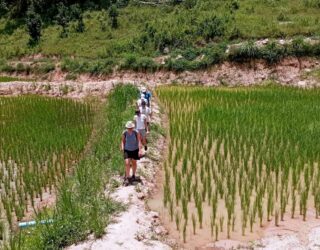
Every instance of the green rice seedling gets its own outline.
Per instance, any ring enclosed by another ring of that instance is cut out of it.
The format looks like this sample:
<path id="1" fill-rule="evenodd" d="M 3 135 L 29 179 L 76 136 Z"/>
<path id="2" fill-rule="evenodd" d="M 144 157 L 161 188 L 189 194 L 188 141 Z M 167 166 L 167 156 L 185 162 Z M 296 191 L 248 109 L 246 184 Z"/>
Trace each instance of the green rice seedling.
<path id="1" fill-rule="evenodd" d="M 234 233 L 235 229 L 236 217 L 235 213 L 232 218 L 232 230 Z"/>
<path id="2" fill-rule="evenodd" d="M 180 231 L 180 219 L 181 217 L 179 212 L 177 210 L 175 214 L 175 219 L 176 227 L 177 231 Z"/>
<path id="3" fill-rule="evenodd" d="M 200 229 L 202 229 L 203 221 L 203 213 L 202 202 L 201 197 L 198 196 L 198 199 L 196 201 L 196 206 L 198 215 L 199 225 L 200 225 Z"/>
<path id="4" fill-rule="evenodd" d="M 185 221 L 183 228 L 183 242 L 186 243 L 186 233 L 187 225 L 187 221 Z"/>
<path id="5" fill-rule="evenodd" d="M 195 236 L 196 232 L 196 218 L 194 214 L 192 214 L 192 219 L 193 233 Z"/>
<path id="6" fill-rule="evenodd" d="M 182 209 L 184 218 L 187 223 L 188 219 L 188 202 L 187 197 L 186 197 L 182 199 Z"/>
<path id="7" fill-rule="evenodd" d="M 215 228 L 215 241 L 218 241 L 219 231 L 219 227 L 216 223 Z"/>
<path id="8" fill-rule="evenodd" d="M 211 237 L 213 237 L 215 225 L 215 217 L 214 219 L 212 215 L 210 218 L 210 225 L 211 233 Z"/>
<path id="9" fill-rule="evenodd" d="M 224 216 L 222 216 L 219 218 L 220 232 L 223 232 L 224 222 Z"/>
<path id="10" fill-rule="evenodd" d="M 173 221 L 174 211 L 174 202 L 172 198 L 170 198 L 169 203 L 169 211 L 171 223 Z"/>

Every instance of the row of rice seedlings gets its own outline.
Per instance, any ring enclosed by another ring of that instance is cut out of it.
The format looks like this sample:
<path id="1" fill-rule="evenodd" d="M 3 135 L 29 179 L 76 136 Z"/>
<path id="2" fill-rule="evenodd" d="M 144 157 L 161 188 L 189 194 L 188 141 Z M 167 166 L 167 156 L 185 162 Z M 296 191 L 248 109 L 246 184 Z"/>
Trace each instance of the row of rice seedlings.
<path id="1" fill-rule="evenodd" d="M 313 134 L 318 131 L 313 129 L 308 136 L 301 137 L 301 131 L 305 131 L 305 127 L 291 118 L 301 121 L 309 120 L 314 125 L 316 115 L 310 111 L 319 104 L 319 91 L 311 92 L 303 90 L 298 90 L 274 88 L 268 89 L 226 91 L 209 89 L 172 87 L 159 89 L 158 94 L 168 112 L 170 123 L 170 138 L 169 153 L 166 167 L 165 196 L 170 196 L 169 190 L 175 189 L 170 198 L 175 200 L 175 205 L 181 206 L 184 219 L 188 222 L 188 203 L 193 203 L 196 208 L 198 223 L 194 223 L 196 216 L 191 216 L 193 232 L 196 233 L 196 227 L 203 228 L 203 206 L 211 206 L 210 224 L 212 237 L 217 226 L 221 230 L 227 228 L 227 235 L 229 239 L 238 224 L 244 236 L 248 227 L 252 233 L 255 223 L 262 227 L 265 221 L 270 221 L 274 218 L 276 225 L 286 219 L 286 215 L 289 211 L 294 218 L 299 203 L 299 211 L 303 219 L 307 218 L 308 201 L 312 199 L 318 216 L 320 209 L 320 195 L 318 195 L 320 175 L 317 168 L 320 157 L 318 151 L 320 147 Z M 295 100 L 294 106 L 284 108 L 282 103 L 284 99 Z M 241 209 L 241 217 L 234 214 L 237 209 Z M 284 111 L 279 113 L 279 104 Z M 297 112 L 302 106 L 304 111 Z M 242 110 L 236 107 L 247 107 Z M 270 120 L 270 112 L 274 116 Z M 217 213 L 222 215 L 217 219 Z M 217 231 L 214 236 L 218 239 Z M 292 122 L 297 128 L 293 127 Z"/>

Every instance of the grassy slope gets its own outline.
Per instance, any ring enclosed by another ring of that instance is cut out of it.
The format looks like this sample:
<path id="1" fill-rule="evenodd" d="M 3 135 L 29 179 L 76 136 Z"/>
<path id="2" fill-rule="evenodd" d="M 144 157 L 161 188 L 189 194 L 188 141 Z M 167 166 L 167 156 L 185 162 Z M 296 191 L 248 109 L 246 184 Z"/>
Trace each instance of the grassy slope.
<path id="1" fill-rule="evenodd" d="M 108 100 L 106 105 L 101 112 L 101 116 L 97 118 L 95 138 L 90 149 L 84 159 L 76 167 L 74 175 L 61 184 L 58 197 L 56 208 L 53 213 L 44 213 L 37 218 L 42 219 L 53 218 L 54 224 L 39 226 L 34 229 L 23 231 L 21 235 L 14 239 L 11 247 L 18 247 L 18 249 L 58 249 L 84 239 L 90 231 L 98 237 L 104 233 L 104 229 L 109 220 L 109 215 L 120 210 L 120 206 L 104 196 L 104 188 L 111 174 L 122 171 L 123 162 L 121 154 L 119 150 L 119 140 L 126 120 L 132 117 L 134 107 L 131 105 L 138 94 L 136 87 L 129 85 L 124 86 L 119 86 L 108 96 Z"/>
<path id="2" fill-rule="evenodd" d="M 205 1 L 198 1 L 198 5 L 191 10 L 186 10 L 183 6 L 171 7 L 130 6 L 120 10 L 119 24 L 120 28 L 112 31 L 108 25 L 106 31 L 101 31 L 99 21 L 97 20 L 98 12 L 87 12 L 85 16 L 86 30 L 83 34 L 71 32 L 68 38 L 59 38 L 59 28 L 54 24 L 44 29 L 42 40 L 38 47 L 30 48 L 26 46 L 28 39 L 24 26 L 19 26 L 11 32 L 10 28 L 6 29 L 12 21 L 8 23 L 3 17 L 0 22 L 0 57 L 13 57 L 28 54 L 40 53 L 47 55 L 72 56 L 90 58 L 121 58 L 126 53 L 134 52 L 142 56 L 154 56 L 158 53 L 152 44 L 147 44 L 146 48 L 140 48 L 133 39 L 139 38 L 146 23 L 154 24 L 160 29 L 168 31 L 175 35 L 179 35 L 194 23 L 214 13 L 223 16 L 229 15 L 229 8 L 225 6 L 227 1 Z M 233 29 L 237 28 L 240 32 L 240 38 L 245 39 L 272 37 L 289 37 L 299 35 L 311 36 L 320 34 L 319 15 L 319 8 L 304 3 L 314 1 L 296 0 L 245 0 L 240 2 L 240 9 L 235 12 L 235 19 L 229 22 L 227 26 L 227 33 L 223 39 L 228 40 Z M 183 39 L 191 45 L 202 39 L 193 35 L 189 37 L 185 35 Z M 289 23 L 279 23 L 280 19 Z"/>

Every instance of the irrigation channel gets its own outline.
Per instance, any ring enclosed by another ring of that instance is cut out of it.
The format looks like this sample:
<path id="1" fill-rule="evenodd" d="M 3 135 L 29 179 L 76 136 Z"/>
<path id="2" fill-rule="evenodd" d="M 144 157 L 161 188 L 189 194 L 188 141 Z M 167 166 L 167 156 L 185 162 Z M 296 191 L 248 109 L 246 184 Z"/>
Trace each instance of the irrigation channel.
<path id="1" fill-rule="evenodd" d="M 318 119 L 320 115 L 320 90 L 273 86 L 221 87 L 216 88 L 187 86 L 164 86 L 153 89 L 156 98 L 153 107 L 154 115 L 148 156 L 138 163 L 138 172 L 143 181 L 143 185 L 124 187 L 117 171 L 123 168 L 120 153 L 110 167 L 104 193 L 108 197 L 126 205 L 126 210 L 113 217 L 112 223 L 102 230 L 107 234 L 97 241 L 91 234 L 83 243 L 73 244 L 68 250 L 89 249 L 166 249 L 174 248 L 201 249 L 220 247 L 227 249 L 234 247 L 260 249 L 290 249 L 294 247 L 305 249 L 317 249 L 320 238 L 320 174 L 319 168 L 320 156 L 320 125 Z M 24 95 L 17 97 L 0 97 L 0 131 L 1 135 L 0 152 L 2 238 L 9 238 L 9 231 L 16 231 L 17 222 L 31 219 L 34 209 L 40 210 L 47 206 L 53 207 L 57 188 L 65 178 L 73 175 L 79 161 L 83 156 L 92 132 L 99 104 L 89 99 L 91 90 L 83 94 L 79 87 L 79 92 L 74 97 L 77 101 L 66 98 L 52 98 L 35 95 Z M 107 84 L 100 83 L 93 88 L 96 97 L 111 90 L 116 84 L 108 82 Z M 63 85 L 54 84 L 56 90 L 64 97 Z M 132 116 L 130 109 L 121 119 Z M 52 196 L 54 202 L 46 203 Z M 73 97 L 67 92 L 65 96 Z M 101 85 L 101 93 L 97 87 Z M 45 96 L 48 91 L 44 89 Z"/>

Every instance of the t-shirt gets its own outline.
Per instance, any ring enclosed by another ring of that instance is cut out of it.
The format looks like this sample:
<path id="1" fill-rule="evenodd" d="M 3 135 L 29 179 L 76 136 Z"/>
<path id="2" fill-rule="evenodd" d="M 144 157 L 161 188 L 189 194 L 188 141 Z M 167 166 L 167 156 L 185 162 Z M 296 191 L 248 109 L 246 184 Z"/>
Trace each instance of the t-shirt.
<path id="1" fill-rule="evenodd" d="M 147 122 L 150 122 L 150 118 L 151 110 L 149 107 L 142 108 L 144 107 L 140 107 L 139 109 L 141 114 L 144 114 L 146 116 L 147 120 Z"/>
<path id="2" fill-rule="evenodd" d="M 148 105 L 150 102 L 151 96 L 152 96 L 150 91 L 145 91 L 147 92 L 142 92 L 142 95 L 143 93 L 145 100 L 146 98 Z"/>
<path id="3" fill-rule="evenodd" d="M 147 119 L 145 115 L 143 114 L 138 115 L 140 116 L 136 115 L 134 116 L 134 120 L 136 123 L 136 128 L 137 130 L 141 129 L 145 129 L 145 123 L 144 123 L 146 120 Z"/>
<path id="4" fill-rule="evenodd" d="M 130 151 L 135 151 L 135 150 L 139 149 L 138 132 L 134 130 L 131 134 L 126 130 L 123 133 L 124 138 L 125 136 L 125 142 L 124 149 Z"/>
<path id="5" fill-rule="evenodd" d="M 148 101 L 144 98 L 139 98 L 141 99 L 138 99 L 137 103 L 138 107 L 141 107 L 141 104 L 143 100 L 144 100 L 147 105 Z"/>

